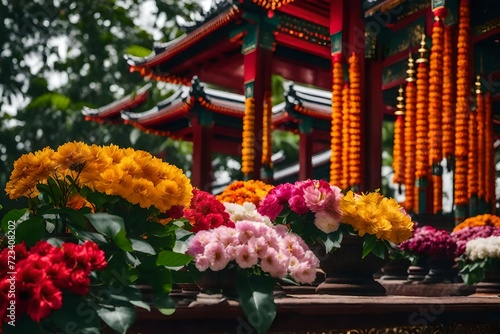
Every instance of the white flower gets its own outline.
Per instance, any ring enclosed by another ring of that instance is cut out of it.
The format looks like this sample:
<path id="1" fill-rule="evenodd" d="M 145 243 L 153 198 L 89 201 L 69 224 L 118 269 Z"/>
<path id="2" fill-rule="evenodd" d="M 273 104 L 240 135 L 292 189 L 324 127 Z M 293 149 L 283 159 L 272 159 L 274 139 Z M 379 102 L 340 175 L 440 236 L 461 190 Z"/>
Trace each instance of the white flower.
<path id="1" fill-rule="evenodd" d="M 242 220 L 251 221 L 262 223 L 271 226 L 273 226 L 268 216 L 262 216 L 257 210 L 256 205 L 250 202 L 246 202 L 242 205 L 233 203 L 224 202 L 225 210 L 230 216 L 231 221 L 235 223 Z"/>
<path id="2" fill-rule="evenodd" d="M 488 258 L 500 258 L 500 236 L 492 236 L 487 238 L 477 238 L 469 241 L 466 245 L 466 249 L 465 254 L 469 259 L 473 261 L 478 260 L 482 260 Z"/>

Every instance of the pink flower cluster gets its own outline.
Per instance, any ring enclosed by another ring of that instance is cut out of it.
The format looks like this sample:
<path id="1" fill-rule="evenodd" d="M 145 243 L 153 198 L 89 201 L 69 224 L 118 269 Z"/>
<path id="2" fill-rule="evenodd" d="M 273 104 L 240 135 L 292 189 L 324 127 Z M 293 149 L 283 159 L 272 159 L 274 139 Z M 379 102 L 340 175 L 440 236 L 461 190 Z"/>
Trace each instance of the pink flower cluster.
<path id="1" fill-rule="evenodd" d="M 234 227 L 234 223 L 230 220 L 229 214 L 225 210 L 224 205 L 213 195 L 207 192 L 194 188 L 193 189 L 193 196 L 189 208 L 184 209 L 184 216 L 191 221 L 192 228 L 191 231 L 195 233 L 199 231 L 211 229 L 222 226 Z"/>
<path id="2" fill-rule="evenodd" d="M 40 241 L 31 248 L 28 252 L 23 244 L 16 245 L 14 249 L 16 263 L 14 269 L 8 266 L 8 258 L 12 259 L 9 248 L 4 248 L 0 254 L 0 302 L 0 319 L 6 320 L 7 303 L 9 303 L 8 293 L 13 290 L 10 285 L 15 284 L 15 295 L 16 317 L 25 312 L 34 320 L 38 322 L 49 315 L 52 310 L 56 310 L 62 307 L 62 289 L 81 295 L 87 294 L 89 290 L 91 271 L 104 269 L 107 265 L 104 253 L 95 243 L 88 241 L 81 245 L 70 243 L 65 243 L 60 247 L 55 247 L 45 241 Z M 13 279 L 11 272 L 17 272 Z"/>
<path id="3" fill-rule="evenodd" d="M 289 183 L 279 185 L 272 189 L 261 201 L 258 210 L 260 214 L 268 216 L 271 220 L 275 220 L 283 211 L 288 209 L 300 215 L 310 212 L 315 213 L 315 219 L 314 223 L 318 229 L 326 233 L 330 233 L 335 231 L 339 228 L 342 217 L 342 213 L 340 209 L 340 201 L 342 197 L 341 189 L 328 183 L 323 180 L 308 180 L 304 181 L 299 181 L 293 184 Z"/>
<path id="4" fill-rule="evenodd" d="M 300 237 L 292 233 L 283 225 L 271 226 L 258 222 L 242 220 L 236 223 L 235 228 L 221 226 L 211 230 L 198 232 L 190 241 L 187 254 L 193 256 L 196 267 L 200 271 L 210 270 L 215 271 L 224 270 L 231 262 L 243 269 L 259 266 L 264 273 L 276 278 L 282 278 L 290 274 L 295 281 L 305 283 L 313 282 L 316 277 L 316 269 L 319 265 L 319 260 Z"/>
<path id="5" fill-rule="evenodd" d="M 452 259 L 456 257 L 457 253 L 457 245 L 453 237 L 445 230 L 439 230 L 431 226 L 425 226 L 415 229 L 413 236 L 399 245 L 399 248 L 403 251 L 418 256 L 427 256 Z"/>
<path id="6" fill-rule="evenodd" d="M 492 236 L 500 236 L 500 228 L 493 226 L 475 226 L 473 227 L 467 227 L 459 230 L 451 234 L 455 240 L 457 244 L 457 254 L 458 256 L 462 255 L 465 251 L 467 242 L 479 238 L 486 238 Z"/>

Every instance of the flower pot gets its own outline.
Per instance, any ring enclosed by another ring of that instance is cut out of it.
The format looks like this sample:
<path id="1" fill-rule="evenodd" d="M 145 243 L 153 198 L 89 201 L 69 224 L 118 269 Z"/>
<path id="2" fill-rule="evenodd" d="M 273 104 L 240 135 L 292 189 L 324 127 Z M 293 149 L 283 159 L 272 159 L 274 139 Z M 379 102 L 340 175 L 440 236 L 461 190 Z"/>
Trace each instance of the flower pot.
<path id="1" fill-rule="evenodd" d="M 383 280 L 406 280 L 408 276 L 408 269 L 410 265 L 410 259 L 391 259 L 387 264 L 383 266 L 381 270 L 383 274 L 380 279 Z"/>
<path id="2" fill-rule="evenodd" d="M 500 269 L 495 269 L 497 270 L 486 270 L 484 279 L 476 285 L 476 293 L 495 294 L 500 294 Z"/>
<path id="3" fill-rule="evenodd" d="M 232 298 L 237 298 L 236 279 L 236 268 L 233 269 L 217 271 L 210 270 L 210 269 L 200 273 L 200 275 L 194 280 L 200 289 L 201 293 L 206 297 L 206 295 L 221 295 L 225 297 Z"/>
<path id="4" fill-rule="evenodd" d="M 384 287 L 373 278 L 374 273 L 378 271 L 383 266 L 386 261 L 370 253 L 364 258 L 362 258 L 363 248 L 363 239 L 357 236 L 344 235 L 340 248 L 335 251 L 328 254 L 320 253 L 318 257 L 320 260 L 320 267 L 325 273 L 325 281 L 316 288 L 316 293 L 323 294 L 354 295 L 376 296 L 385 295 L 386 291 Z"/>
<path id="5" fill-rule="evenodd" d="M 455 266 L 455 262 L 453 259 L 445 258 L 431 258 L 429 261 L 429 272 L 425 276 L 422 282 L 425 283 L 455 283 L 457 280 L 458 271 Z"/>
<path id="6" fill-rule="evenodd" d="M 421 257 L 422 258 L 417 258 L 416 262 L 412 264 L 408 267 L 408 275 L 407 279 L 410 281 L 420 282 L 424 280 L 429 271 L 429 264 L 427 258 Z"/>

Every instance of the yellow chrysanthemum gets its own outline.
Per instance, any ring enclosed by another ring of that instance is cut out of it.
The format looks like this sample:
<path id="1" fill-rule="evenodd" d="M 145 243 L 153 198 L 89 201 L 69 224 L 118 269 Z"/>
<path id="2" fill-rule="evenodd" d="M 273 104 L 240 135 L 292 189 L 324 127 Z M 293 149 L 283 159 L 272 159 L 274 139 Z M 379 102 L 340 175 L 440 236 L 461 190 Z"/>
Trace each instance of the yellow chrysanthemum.
<path id="1" fill-rule="evenodd" d="M 364 236 L 366 234 L 375 235 L 377 238 L 390 241 L 394 243 L 399 243 L 410 238 L 413 228 L 413 223 L 410 217 L 405 214 L 395 200 L 387 198 L 377 192 L 360 195 L 356 195 L 350 190 L 342 199 L 340 203 L 340 208 L 343 214 L 343 222 L 352 226 L 357 231 L 360 236 Z"/>
<path id="2" fill-rule="evenodd" d="M 55 172 L 57 165 L 53 158 L 54 154 L 53 150 L 49 148 L 42 149 L 42 150 L 24 155 L 14 162 L 14 168 L 9 181 L 6 186 L 6 191 L 10 198 L 13 199 L 24 196 L 33 197 L 37 195 L 36 185 Z"/>
<path id="3" fill-rule="evenodd" d="M 86 144 L 82 142 L 69 142 L 60 146 L 59 146 L 53 157 L 58 165 L 58 172 L 63 173 L 69 169 L 73 170 L 80 169 L 92 158 L 90 147 Z"/>
<path id="4" fill-rule="evenodd" d="M 155 199 L 152 195 L 154 191 L 154 184 L 150 181 L 146 179 L 139 179 L 133 178 L 131 187 L 131 191 L 129 193 L 126 197 L 128 201 L 134 204 L 138 204 L 144 208 L 148 208 L 154 204 Z"/>

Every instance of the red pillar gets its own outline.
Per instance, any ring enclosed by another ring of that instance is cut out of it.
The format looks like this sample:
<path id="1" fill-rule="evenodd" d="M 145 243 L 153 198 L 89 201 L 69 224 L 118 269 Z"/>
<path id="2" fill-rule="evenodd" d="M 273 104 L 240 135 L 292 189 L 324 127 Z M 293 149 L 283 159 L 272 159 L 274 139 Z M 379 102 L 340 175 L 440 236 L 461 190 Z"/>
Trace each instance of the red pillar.
<path id="1" fill-rule="evenodd" d="M 261 45 L 262 34 L 268 32 L 262 32 L 261 27 L 257 25 L 254 29 L 257 29 L 256 38 L 251 47 L 243 46 L 244 54 L 244 85 L 246 98 L 252 97 L 255 101 L 254 143 L 253 172 L 248 177 L 252 179 L 259 180 L 263 177 L 261 176 L 262 160 L 262 137 L 263 133 L 262 128 L 263 118 L 264 98 L 265 92 L 271 90 L 272 47 Z"/>
<path id="2" fill-rule="evenodd" d="M 312 159 L 313 151 L 313 140 L 312 131 L 306 132 L 301 131 L 299 136 L 299 171 L 298 180 L 305 180 L 313 177 L 313 173 Z"/>
<path id="3" fill-rule="evenodd" d="M 212 125 L 204 125 L 200 124 L 198 117 L 193 117 L 191 120 L 191 125 L 193 132 L 193 151 L 192 170 L 191 181 L 193 186 L 205 191 L 211 192 L 212 172 L 211 166 L 212 160 L 211 150 L 212 132 Z"/>
<path id="4" fill-rule="evenodd" d="M 362 178 L 363 178 L 363 191 L 373 191 L 381 188 L 382 148 L 382 129 L 385 105 L 383 101 L 382 82 L 382 62 L 375 60 L 366 60 L 366 69 L 365 78 L 367 89 L 365 89 L 366 95 L 365 94 L 366 102 L 363 114 L 364 122 L 364 137 L 362 141 L 364 150 L 363 166 L 364 166 Z"/>

